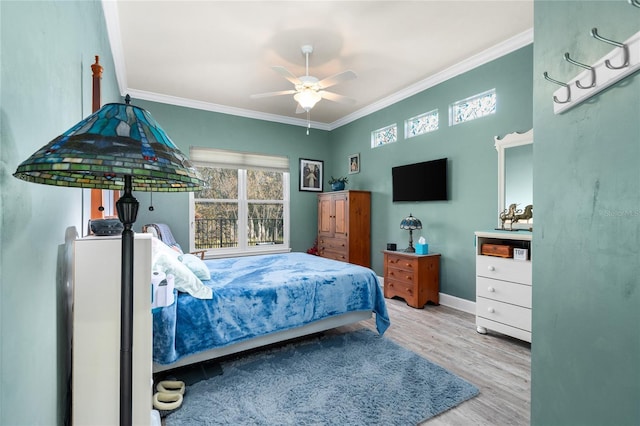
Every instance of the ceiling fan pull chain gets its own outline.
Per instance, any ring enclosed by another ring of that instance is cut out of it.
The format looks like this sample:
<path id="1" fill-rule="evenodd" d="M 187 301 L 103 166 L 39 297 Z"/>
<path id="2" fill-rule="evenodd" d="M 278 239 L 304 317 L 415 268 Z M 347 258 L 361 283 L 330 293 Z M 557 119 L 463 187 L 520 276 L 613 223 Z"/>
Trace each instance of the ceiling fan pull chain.
<path id="1" fill-rule="evenodd" d="M 311 126 L 310 125 L 310 112 L 308 109 L 307 114 L 307 119 L 308 123 L 306 133 L 308 137 L 309 134 L 309 130 Z"/>

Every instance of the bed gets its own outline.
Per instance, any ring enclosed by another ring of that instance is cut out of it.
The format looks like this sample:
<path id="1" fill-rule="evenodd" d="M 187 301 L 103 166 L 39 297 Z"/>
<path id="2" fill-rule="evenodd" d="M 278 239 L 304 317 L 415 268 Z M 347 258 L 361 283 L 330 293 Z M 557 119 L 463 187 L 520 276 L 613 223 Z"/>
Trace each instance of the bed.
<path id="1" fill-rule="evenodd" d="M 153 349 L 154 371 L 157 372 L 211 359 L 367 319 L 374 314 L 378 333 L 382 335 L 390 323 L 383 295 L 374 272 L 368 268 L 302 253 L 287 253 L 204 260 L 211 279 L 201 281 L 210 291 L 211 298 L 198 298 L 184 292 L 174 292 L 175 299 L 171 305 L 153 310 Z"/>

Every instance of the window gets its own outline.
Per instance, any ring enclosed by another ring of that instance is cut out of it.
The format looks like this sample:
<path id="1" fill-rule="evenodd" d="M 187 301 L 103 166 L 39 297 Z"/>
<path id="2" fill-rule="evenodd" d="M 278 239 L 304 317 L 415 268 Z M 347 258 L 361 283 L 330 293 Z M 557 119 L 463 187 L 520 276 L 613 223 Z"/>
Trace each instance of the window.
<path id="1" fill-rule="evenodd" d="M 428 112 L 405 120 L 405 137 L 409 138 L 433 131 L 438 130 L 439 122 L 439 117 L 438 110 L 436 109 Z"/>
<path id="2" fill-rule="evenodd" d="M 208 186 L 191 196 L 191 233 L 192 249 L 198 250 L 207 249 L 209 255 L 217 253 L 224 254 L 231 252 L 250 252 L 289 251 L 289 165 L 288 158 L 202 148 L 191 148 L 191 160 Z"/>
<path id="3" fill-rule="evenodd" d="M 387 144 L 392 143 L 397 141 L 397 126 L 398 125 L 394 124 L 389 126 L 376 130 L 371 133 L 371 147 L 373 148 Z"/>
<path id="4" fill-rule="evenodd" d="M 449 117 L 450 121 L 449 125 L 454 125 L 469 121 L 496 113 L 496 93 L 494 88 L 490 90 L 456 102 L 450 105 Z"/>

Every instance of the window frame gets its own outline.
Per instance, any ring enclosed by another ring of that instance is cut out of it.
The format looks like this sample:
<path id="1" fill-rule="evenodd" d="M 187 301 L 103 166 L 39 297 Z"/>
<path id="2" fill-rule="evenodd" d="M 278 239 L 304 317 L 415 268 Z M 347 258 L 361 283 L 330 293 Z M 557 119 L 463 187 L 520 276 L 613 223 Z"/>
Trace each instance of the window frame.
<path id="1" fill-rule="evenodd" d="M 253 155 L 241 152 L 216 150 L 211 150 L 207 148 L 197 148 L 191 147 L 191 160 L 195 167 L 225 168 L 238 170 L 238 197 L 234 199 L 220 199 L 219 202 L 238 202 L 238 243 L 237 247 L 215 248 L 206 249 L 205 257 L 212 258 L 229 257 L 247 255 L 282 253 L 290 252 L 290 176 L 288 160 L 284 157 L 279 157 L 257 154 Z M 247 233 L 239 230 L 246 230 L 248 225 L 249 203 L 283 203 L 283 244 L 249 246 L 248 242 Z M 267 170 L 282 173 L 283 196 L 282 200 L 248 200 L 247 195 L 247 173 L 248 169 Z M 227 166 L 219 163 L 213 164 L 203 161 L 193 160 L 195 150 L 222 152 L 233 157 L 236 153 L 235 160 L 231 160 Z M 195 210 L 196 198 L 194 192 L 189 192 L 189 241 L 190 251 L 195 251 Z M 271 159 L 286 159 L 286 169 L 282 166 L 273 169 L 269 163 Z M 251 164 L 243 167 L 237 158 L 252 156 Z M 265 160 L 266 167 L 260 167 L 260 160 L 255 164 L 254 159 L 262 156 Z"/>

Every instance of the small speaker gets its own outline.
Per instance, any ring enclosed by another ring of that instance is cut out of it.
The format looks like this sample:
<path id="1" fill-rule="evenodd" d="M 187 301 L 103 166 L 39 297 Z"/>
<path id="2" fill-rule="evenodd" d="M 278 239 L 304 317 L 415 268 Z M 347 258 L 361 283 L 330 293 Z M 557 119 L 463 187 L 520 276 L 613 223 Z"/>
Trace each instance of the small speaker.
<path id="1" fill-rule="evenodd" d="M 397 249 L 397 245 L 394 243 L 387 243 L 387 250 L 392 251 L 396 251 Z"/>

